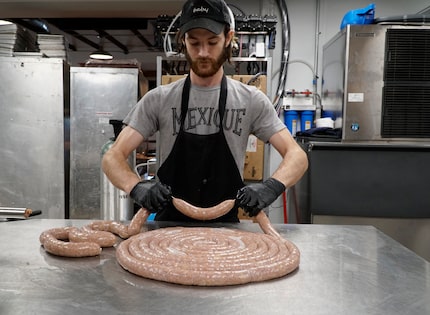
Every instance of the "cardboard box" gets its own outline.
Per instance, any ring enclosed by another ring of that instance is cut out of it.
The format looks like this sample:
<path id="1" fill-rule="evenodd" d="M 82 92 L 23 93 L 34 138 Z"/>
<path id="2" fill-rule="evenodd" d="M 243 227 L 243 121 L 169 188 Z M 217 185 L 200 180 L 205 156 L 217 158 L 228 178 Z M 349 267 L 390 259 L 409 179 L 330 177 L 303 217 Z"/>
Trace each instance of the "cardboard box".
<path id="1" fill-rule="evenodd" d="M 253 75 L 230 75 L 232 76 L 227 76 L 246 84 L 247 84 L 255 86 L 259 89 L 264 93 L 266 94 L 267 92 L 267 78 L 265 75 L 261 75 L 257 77 Z M 161 78 L 161 84 L 163 85 L 171 83 L 185 77 L 187 75 L 163 75 Z"/>
<path id="2" fill-rule="evenodd" d="M 243 176 L 245 180 L 249 180 L 258 181 L 263 179 L 264 157 L 264 143 L 260 140 L 257 139 L 254 135 L 250 135 L 248 141 L 247 152 L 246 150 Z"/>
<path id="3" fill-rule="evenodd" d="M 176 81 L 182 78 L 186 77 L 186 75 L 165 75 L 161 76 L 161 85 L 165 85 Z"/>
<path id="4" fill-rule="evenodd" d="M 267 76 L 265 75 L 260 75 L 256 77 L 254 76 L 256 75 L 233 75 L 230 77 L 241 82 L 245 84 L 247 84 L 255 86 L 259 89 L 264 93 L 267 94 Z"/>
<path id="5" fill-rule="evenodd" d="M 255 136 L 251 135 L 248 141 L 248 145 L 245 158 L 244 173 L 244 180 L 258 181 L 263 179 L 264 157 L 264 143 L 256 138 Z M 252 75 L 231 75 L 232 78 L 241 82 L 245 84 L 254 85 L 263 92 L 267 94 L 267 76 L 263 75 L 258 76 Z"/>

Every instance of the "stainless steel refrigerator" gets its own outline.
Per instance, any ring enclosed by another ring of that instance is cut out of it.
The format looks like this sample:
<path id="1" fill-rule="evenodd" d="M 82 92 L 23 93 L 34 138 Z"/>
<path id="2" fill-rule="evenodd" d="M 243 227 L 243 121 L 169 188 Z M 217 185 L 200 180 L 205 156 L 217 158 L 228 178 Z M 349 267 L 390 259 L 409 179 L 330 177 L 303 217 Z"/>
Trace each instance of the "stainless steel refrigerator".
<path id="1" fill-rule="evenodd" d="M 139 74 L 136 68 L 78 67 L 71 67 L 70 72 L 71 101 L 70 108 L 70 218 L 100 219 L 101 148 L 114 135 L 113 128 L 109 123 L 109 119 L 123 120 L 127 114 L 138 101 L 138 86 Z"/>
<path id="2" fill-rule="evenodd" d="M 0 57 L 0 207 L 26 207 L 36 210 L 42 210 L 42 218 L 64 218 L 67 211 L 68 202 L 65 190 L 67 180 L 66 149 L 67 120 L 69 104 L 68 94 L 69 80 L 69 67 L 61 58 L 19 57 Z"/>

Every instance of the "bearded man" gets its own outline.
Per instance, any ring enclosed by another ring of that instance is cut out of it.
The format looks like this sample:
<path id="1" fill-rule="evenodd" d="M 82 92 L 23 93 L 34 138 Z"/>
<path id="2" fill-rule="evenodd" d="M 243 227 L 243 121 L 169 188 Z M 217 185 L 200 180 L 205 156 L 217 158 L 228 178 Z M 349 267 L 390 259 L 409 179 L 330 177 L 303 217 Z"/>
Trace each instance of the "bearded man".
<path id="1" fill-rule="evenodd" d="M 234 35 L 232 15 L 224 0 L 188 0 L 182 7 L 178 37 L 181 50 L 185 55 L 190 67 L 189 74 L 183 79 L 152 89 L 141 99 L 123 121 L 126 125 L 109 151 L 104 154 L 102 165 L 104 172 L 114 185 L 129 194 L 137 204 L 156 214 L 154 220 L 167 221 L 195 221 L 176 210 L 172 203 L 172 196 L 180 198 L 198 207 L 211 207 L 228 199 L 236 199 L 235 205 L 229 212 L 213 221 L 238 222 L 238 207 L 242 207 L 250 216 L 254 216 L 277 199 L 287 188 L 293 185 L 302 177 L 308 166 L 307 157 L 278 116 L 273 105 L 266 95 L 256 88 L 226 77 L 224 73 L 223 64 L 230 60 Z M 243 173 L 247 143 L 250 133 L 270 144 L 281 154 L 282 160 L 275 172 L 265 181 L 246 185 L 243 181 Z M 132 151 L 158 131 L 161 149 L 159 153 L 160 165 L 155 183 L 144 183 L 128 165 L 127 158 Z"/>

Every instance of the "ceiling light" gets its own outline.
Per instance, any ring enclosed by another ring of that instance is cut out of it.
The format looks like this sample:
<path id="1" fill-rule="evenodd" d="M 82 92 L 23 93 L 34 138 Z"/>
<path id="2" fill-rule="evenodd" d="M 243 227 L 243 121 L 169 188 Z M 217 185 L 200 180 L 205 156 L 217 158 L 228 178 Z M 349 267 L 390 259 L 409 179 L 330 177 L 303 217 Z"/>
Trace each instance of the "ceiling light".
<path id="1" fill-rule="evenodd" d="M 90 55 L 90 58 L 94 59 L 103 60 L 109 60 L 113 59 L 113 56 L 109 53 L 103 50 L 98 50 L 94 52 L 93 51 Z"/>
<path id="2" fill-rule="evenodd" d="M 90 58 L 94 59 L 103 60 L 109 60 L 113 59 L 113 56 L 109 53 L 104 50 L 104 37 L 99 35 L 99 41 L 98 50 L 90 54 Z"/>

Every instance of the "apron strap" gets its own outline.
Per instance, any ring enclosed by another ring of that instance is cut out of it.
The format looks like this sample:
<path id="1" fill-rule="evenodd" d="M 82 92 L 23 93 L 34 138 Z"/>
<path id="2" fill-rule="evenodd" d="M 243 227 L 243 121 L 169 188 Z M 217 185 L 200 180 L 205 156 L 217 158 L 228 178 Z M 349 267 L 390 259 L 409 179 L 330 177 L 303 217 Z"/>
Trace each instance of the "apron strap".
<path id="1" fill-rule="evenodd" d="M 223 130 L 223 119 L 225 111 L 227 95 L 227 82 L 226 77 L 227 76 L 223 75 L 221 83 L 220 95 L 219 100 L 219 107 L 220 127 L 221 133 Z"/>
<path id="2" fill-rule="evenodd" d="M 188 109 L 189 97 L 190 89 L 191 85 L 190 74 L 188 74 L 185 80 L 184 86 L 182 92 L 181 111 L 181 117 L 180 115 L 181 123 L 180 127 L 182 131 L 183 129 L 184 123 L 186 115 Z"/>

